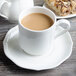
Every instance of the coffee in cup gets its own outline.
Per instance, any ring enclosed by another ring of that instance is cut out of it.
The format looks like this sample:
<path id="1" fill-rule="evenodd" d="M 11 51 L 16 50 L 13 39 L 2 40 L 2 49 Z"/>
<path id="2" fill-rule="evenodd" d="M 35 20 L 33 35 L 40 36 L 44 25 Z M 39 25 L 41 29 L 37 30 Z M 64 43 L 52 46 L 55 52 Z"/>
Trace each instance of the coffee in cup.
<path id="1" fill-rule="evenodd" d="M 27 28 L 33 30 L 40 31 L 38 30 L 43 30 L 47 29 L 53 25 L 54 21 L 48 16 L 44 14 L 40 13 L 34 13 L 30 14 L 26 16 L 25 15 L 21 21 L 22 25 Z"/>

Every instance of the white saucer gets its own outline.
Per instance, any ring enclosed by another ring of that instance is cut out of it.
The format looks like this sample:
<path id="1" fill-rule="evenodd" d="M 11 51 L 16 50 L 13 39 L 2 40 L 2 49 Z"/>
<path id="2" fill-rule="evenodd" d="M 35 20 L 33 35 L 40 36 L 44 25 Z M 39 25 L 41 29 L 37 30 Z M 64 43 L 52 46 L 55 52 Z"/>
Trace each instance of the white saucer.
<path id="1" fill-rule="evenodd" d="M 70 14 L 66 16 L 59 16 L 53 11 L 56 16 L 57 19 L 61 19 L 66 18 L 76 17 L 76 14 Z M 46 8 L 50 8 L 44 3 L 43 7 Z M 52 11 L 51 8 L 50 10 Z"/>
<path id="2" fill-rule="evenodd" d="M 18 41 L 18 26 L 15 27 L 9 30 L 3 42 L 4 50 L 5 55 L 18 66 L 24 68 L 38 71 L 43 70 L 50 69 L 54 68 L 58 66 L 67 59 L 69 58 L 72 52 L 72 49 L 73 43 L 70 35 L 69 32 L 68 32 L 56 39 L 55 40 L 55 44 L 54 49 L 51 55 L 51 53 L 47 54 L 49 55 L 37 56 L 32 56 L 24 52 L 20 47 Z M 57 33 L 62 30 L 64 29 L 60 27 L 58 27 L 56 31 Z"/>

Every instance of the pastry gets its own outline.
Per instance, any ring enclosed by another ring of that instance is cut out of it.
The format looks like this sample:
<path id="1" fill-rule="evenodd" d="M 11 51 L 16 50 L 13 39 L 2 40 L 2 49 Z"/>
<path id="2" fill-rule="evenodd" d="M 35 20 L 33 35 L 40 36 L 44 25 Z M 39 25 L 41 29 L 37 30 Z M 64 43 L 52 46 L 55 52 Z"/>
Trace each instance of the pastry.
<path id="1" fill-rule="evenodd" d="M 72 13 L 76 13 L 76 0 L 45 0 L 45 2 L 51 10 L 53 10 L 56 14 L 60 16 L 64 16 L 68 15 Z"/>
<path id="2" fill-rule="evenodd" d="M 74 14 L 76 14 L 76 0 L 71 0 L 72 10 L 71 12 Z"/>

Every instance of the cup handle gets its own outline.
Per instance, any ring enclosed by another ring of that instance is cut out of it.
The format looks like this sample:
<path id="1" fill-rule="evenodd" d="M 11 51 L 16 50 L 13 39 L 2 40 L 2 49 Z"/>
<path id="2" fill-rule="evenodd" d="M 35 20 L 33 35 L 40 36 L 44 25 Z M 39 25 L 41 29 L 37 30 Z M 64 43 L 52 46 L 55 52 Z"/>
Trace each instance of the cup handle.
<path id="1" fill-rule="evenodd" d="M 5 18 L 8 19 L 9 10 L 11 3 L 7 1 L 4 1 L 1 6 L 0 9 L 0 15 Z"/>
<path id="2" fill-rule="evenodd" d="M 56 34 L 55 37 L 56 38 L 62 35 L 68 31 L 69 29 L 70 31 L 71 26 L 69 21 L 65 19 L 60 19 L 62 20 L 58 20 L 56 23 L 56 26 L 59 26 L 65 24 L 67 25 L 66 29 L 65 29 L 62 31 Z"/>

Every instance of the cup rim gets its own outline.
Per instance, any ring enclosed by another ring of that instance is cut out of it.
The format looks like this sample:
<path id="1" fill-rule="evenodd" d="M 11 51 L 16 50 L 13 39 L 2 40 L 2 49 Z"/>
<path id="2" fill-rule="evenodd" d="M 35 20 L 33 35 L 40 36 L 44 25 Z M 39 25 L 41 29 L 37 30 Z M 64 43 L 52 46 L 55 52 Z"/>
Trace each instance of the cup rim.
<path id="1" fill-rule="evenodd" d="M 23 28 L 29 31 L 34 32 L 44 32 L 49 30 L 55 25 L 56 21 L 56 16 L 50 9 L 38 6 L 33 6 L 33 7 L 26 10 L 24 10 L 20 13 L 19 18 L 19 25 L 23 27 L 21 28 Z M 53 25 L 50 27 L 46 29 L 37 31 L 38 30 L 32 30 L 28 28 L 23 26 L 21 23 L 21 19 L 20 19 L 23 13 L 23 12 L 27 11 L 31 9 L 34 9 L 32 8 L 37 8 L 44 9 L 52 13 L 53 14 L 55 19 Z"/>

